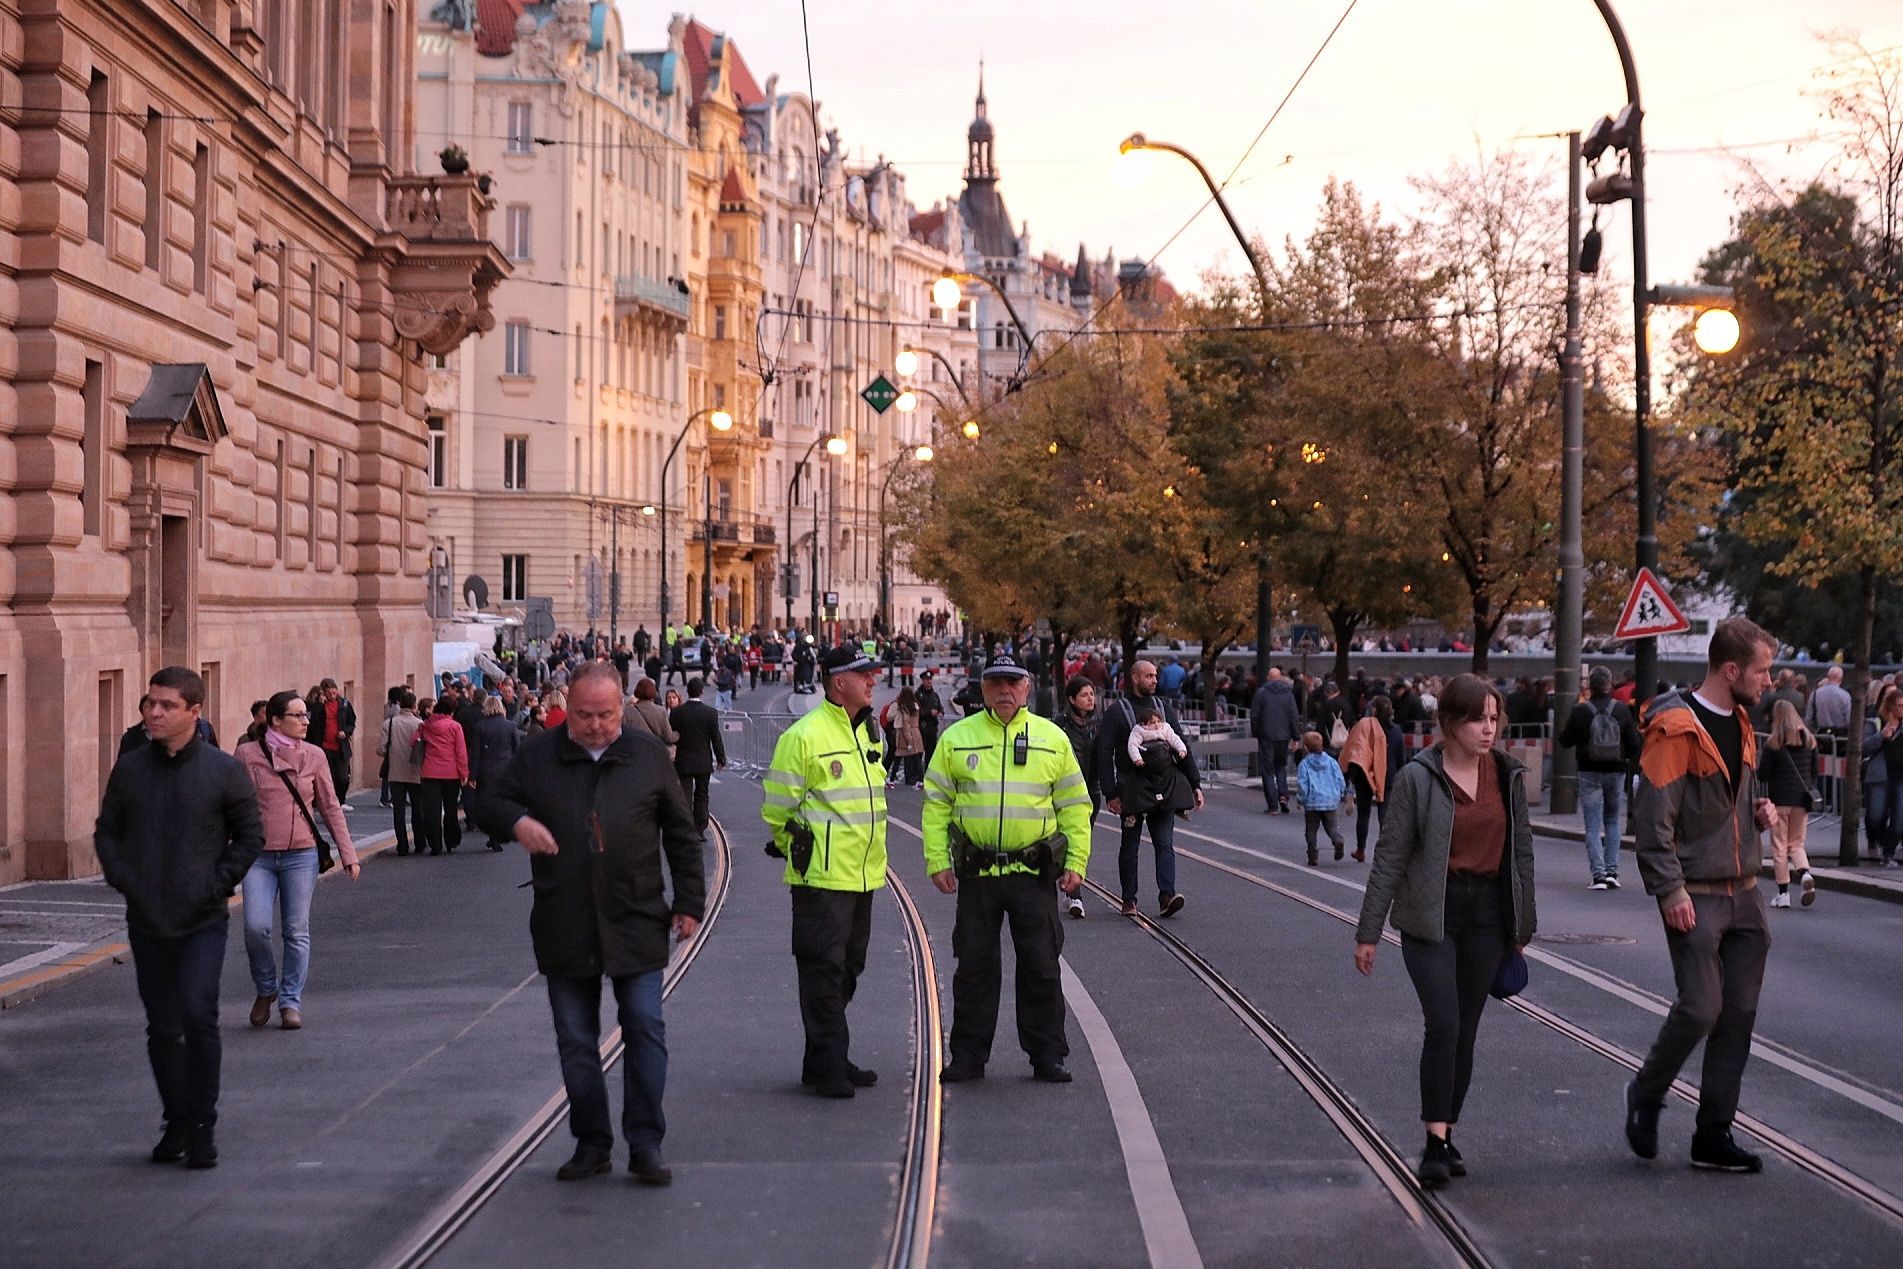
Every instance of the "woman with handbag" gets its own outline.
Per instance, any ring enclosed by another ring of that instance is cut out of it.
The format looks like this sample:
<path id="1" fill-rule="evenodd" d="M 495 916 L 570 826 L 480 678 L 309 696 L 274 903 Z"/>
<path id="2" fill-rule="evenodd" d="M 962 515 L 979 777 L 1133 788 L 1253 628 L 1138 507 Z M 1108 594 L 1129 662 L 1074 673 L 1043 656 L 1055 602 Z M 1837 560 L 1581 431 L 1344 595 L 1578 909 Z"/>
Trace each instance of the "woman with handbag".
<path id="1" fill-rule="evenodd" d="M 318 827 L 316 816 L 321 814 L 350 877 L 357 880 L 362 870 L 334 789 L 325 752 L 304 740 L 310 724 L 309 704 L 294 691 L 272 695 L 266 707 L 267 728 L 259 740 L 241 745 L 238 752 L 256 792 L 264 828 L 264 848 L 242 881 L 245 945 L 257 995 L 248 1019 L 253 1027 L 265 1026 L 275 1002 L 283 1030 L 301 1029 L 301 995 L 307 976 L 310 948 L 309 915 L 312 894 L 318 875 L 332 865 L 331 844 Z M 274 916 L 283 947 L 282 970 L 275 960 L 272 938 Z"/>
<path id="2" fill-rule="evenodd" d="M 1514 986 L 1495 987 L 1505 967 L 1523 967 L 1518 955 L 1536 929 L 1532 837 L 1522 763 L 1493 748 L 1504 714 L 1502 697 L 1490 681 L 1465 673 L 1448 681 L 1438 700 L 1440 740 L 1401 769 L 1391 781 L 1356 933 L 1355 966 L 1363 975 L 1371 975 L 1383 929 L 1390 919 L 1401 935 L 1403 961 L 1421 1003 L 1425 1024 L 1418 1072 L 1426 1143 L 1416 1176 L 1424 1188 L 1436 1188 L 1467 1172 L 1464 1160 L 1450 1139 L 1469 1085 L 1479 1022 L 1489 993 L 1513 994 Z"/>
<path id="3" fill-rule="evenodd" d="M 471 782 L 468 747 L 463 730 L 455 720 L 456 701 L 452 696 L 438 699 L 418 734 L 422 747 L 419 766 L 422 783 L 419 800 L 418 850 L 427 845 L 432 856 L 455 851 L 462 842 L 462 829 L 457 811 L 461 787 Z"/>
<path id="4" fill-rule="evenodd" d="M 398 699 L 399 713 L 386 721 L 378 749 L 386 764 L 396 840 L 396 855 L 405 857 L 411 853 L 412 831 L 417 853 L 421 853 L 424 842 L 421 820 L 421 762 L 424 747 L 418 736 L 432 702 L 426 700 L 420 713 L 414 693 L 404 686 Z"/>
<path id="5" fill-rule="evenodd" d="M 1758 776 L 1777 812 L 1770 828 L 1774 874 L 1778 889 L 1770 907 L 1790 908 L 1789 886 L 1793 869 L 1798 873 L 1801 906 L 1811 906 L 1817 893 L 1806 852 L 1807 818 L 1816 805 L 1817 742 L 1790 701 L 1781 699 L 1774 704 L 1770 732 L 1759 758 Z"/>

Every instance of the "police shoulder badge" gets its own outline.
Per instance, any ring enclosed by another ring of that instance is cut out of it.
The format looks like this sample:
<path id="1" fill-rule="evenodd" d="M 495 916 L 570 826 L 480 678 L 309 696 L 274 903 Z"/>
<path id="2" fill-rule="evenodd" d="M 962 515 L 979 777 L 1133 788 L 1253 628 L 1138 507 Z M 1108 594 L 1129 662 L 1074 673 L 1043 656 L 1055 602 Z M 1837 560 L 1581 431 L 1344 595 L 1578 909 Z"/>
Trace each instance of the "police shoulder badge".
<path id="1" fill-rule="evenodd" d="M 978 769 L 980 762 L 979 754 L 975 753 L 968 754 L 966 761 L 968 769 L 974 771 Z"/>
<path id="2" fill-rule="evenodd" d="M 831 775 L 835 778 L 839 778 L 843 776 L 843 763 L 836 759 L 830 765 L 830 769 Z"/>

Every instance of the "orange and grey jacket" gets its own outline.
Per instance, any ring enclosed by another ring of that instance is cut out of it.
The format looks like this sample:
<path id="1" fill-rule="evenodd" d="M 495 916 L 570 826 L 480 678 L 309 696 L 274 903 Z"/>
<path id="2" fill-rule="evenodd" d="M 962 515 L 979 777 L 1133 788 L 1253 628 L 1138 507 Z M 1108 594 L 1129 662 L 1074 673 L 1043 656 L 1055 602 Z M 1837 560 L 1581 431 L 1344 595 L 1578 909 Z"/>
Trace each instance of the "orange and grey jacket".
<path id="1" fill-rule="evenodd" d="M 1756 879 L 1762 863 L 1753 807 L 1757 797 L 1756 738 L 1747 712 L 1737 709 L 1742 732 L 1742 770 L 1735 795 L 1721 754 L 1684 696 L 1674 693 L 1656 701 L 1645 722 L 1640 777 L 1634 799 L 1633 820 L 1637 859 L 1647 893 L 1655 897 L 1663 910 L 1679 904 L 1688 891 L 1730 894 Z"/>

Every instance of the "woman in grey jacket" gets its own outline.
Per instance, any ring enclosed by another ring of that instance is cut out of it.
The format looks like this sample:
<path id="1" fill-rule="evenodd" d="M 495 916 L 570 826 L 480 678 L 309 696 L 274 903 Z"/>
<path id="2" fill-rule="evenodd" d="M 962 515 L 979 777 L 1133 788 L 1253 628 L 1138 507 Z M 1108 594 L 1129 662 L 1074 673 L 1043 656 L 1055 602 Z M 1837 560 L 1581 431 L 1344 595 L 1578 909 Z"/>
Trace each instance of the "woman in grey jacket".
<path id="1" fill-rule="evenodd" d="M 1383 927 L 1390 919 L 1401 935 L 1403 960 L 1421 1003 L 1425 1021 L 1419 1073 L 1426 1143 L 1417 1174 L 1423 1187 L 1434 1188 L 1467 1171 L 1450 1138 L 1472 1076 L 1473 1052 L 1482 1010 L 1508 947 L 1523 948 L 1536 929 L 1530 818 L 1521 764 L 1493 747 L 1504 713 L 1499 692 L 1485 679 L 1466 673 L 1448 682 L 1439 699 L 1440 741 L 1398 772 L 1388 792 L 1369 882 L 1356 931 L 1355 964 L 1363 975 L 1371 974 Z"/>

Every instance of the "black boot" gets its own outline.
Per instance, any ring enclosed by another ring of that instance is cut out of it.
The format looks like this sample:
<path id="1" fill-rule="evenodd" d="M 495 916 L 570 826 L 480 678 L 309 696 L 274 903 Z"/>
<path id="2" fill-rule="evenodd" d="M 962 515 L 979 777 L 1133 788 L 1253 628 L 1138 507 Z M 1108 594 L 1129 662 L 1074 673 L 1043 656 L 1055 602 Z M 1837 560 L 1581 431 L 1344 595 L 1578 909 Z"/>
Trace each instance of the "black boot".
<path id="1" fill-rule="evenodd" d="M 1450 1175 L 1454 1177 L 1465 1177 L 1468 1173 L 1463 1157 L 1451 1139 L 1451 1125 L 1445 1140 Z"/>
<path id="2" fill-rule="evenodd" d="M 1417 1179 L 1423 1189 L 1437 1189 L 1445 1185 L 1452 1174 L 1446 1140 L 1429 1132 L 1427 1136 L 1422 1158 L 1417 1168 Z"/>
<path id="3" fill-rule="evenodd" d="M 1759 1173 L 1762 1169 L 1762 1160 L 1759 1156 L 1738 1146 L 1729 1130 L 1714 1133 L 1695 1133 L 1691 1145 L 1691 1160 L 1693 1167 L 1743 1173 Z"/>
<path id="4" fill-rule="evenodd" d="M 188 1124 L 167 1121 L 164 1126 L 160 1140 L 153 1148 L 150 1155 L 151 1161 L 155 1163 L 170 1163 L 177 1162 L 185 1158 L 189 1131 Z"/>
<path id="5" fill-rule="evenodd" d="M 1625 1121 L 1625 1132 L 1630 1148 L 1637 1157 L 1650 1160 L 1656 1157 L 1658 1146 L 1658 1122 L 1661 1106 L 1647 1105 L 1640 1101 L 1636 1084 L 1628 1081 L 1624 1092 L 1626 1112 Z"/>
<path id="6" fill-rule="evenodd" d="M 215 1142 L 214 1127 L 210 1124 L 197 1124 L 190 1127 L 187 1134 L 185 1153 L 186 1167 L 196 1169 L 208 1169 L 217 1166 L 219 1156 Z"/>

